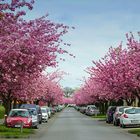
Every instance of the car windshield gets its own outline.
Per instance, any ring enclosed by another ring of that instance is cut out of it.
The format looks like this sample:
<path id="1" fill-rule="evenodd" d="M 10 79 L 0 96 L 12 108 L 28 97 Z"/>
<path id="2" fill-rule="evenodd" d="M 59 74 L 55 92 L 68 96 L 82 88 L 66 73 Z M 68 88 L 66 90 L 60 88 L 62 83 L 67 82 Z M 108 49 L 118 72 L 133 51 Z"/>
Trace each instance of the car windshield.
<path id="1" fill-rule="evenodd" d="M 125 113 L 128 114 L 140 114 L 140 108 L 133 108 L 125 110 Z"/>
<path id="2" fill-rule="evenodd" d="M 123 112 L 125 110 L 123 109 L 128 107 L 125 107 L 120 107 L 119 110 L 119 112 Z"/>
<path id="3" fill-rule="evenodd" d="M 46 108 L 47 112 L 49 112 L 51 110 L 48 108 Z"/>
<path id="4" fill-rule="evenodd" d="M 95 107 L 90 107 L 93 109 L 98 109 Z"/>
<path id="5" fill-rule="evenodd" d="M 110 112 L 114 112 L 116 108 L 117 107 L 112 107 L 108 109 L 109 114 Z"/>
<path id="6" fill-rule="evenodd" d="M 10 117 L 28 117 L 29 115 L 28 111 L 20 110 L 12 110 L 9 114 Z"/>
<path id="7" fill-rule="evenodd" d="M 45 109 L 41 109 L 42 113 L 46 113 L 48 111 Z"/>
<path id="8" fill-rule="evenodd" d="M 37 115 L 37 113 L 35 109 L 28 109 L 30 115 Z"/>

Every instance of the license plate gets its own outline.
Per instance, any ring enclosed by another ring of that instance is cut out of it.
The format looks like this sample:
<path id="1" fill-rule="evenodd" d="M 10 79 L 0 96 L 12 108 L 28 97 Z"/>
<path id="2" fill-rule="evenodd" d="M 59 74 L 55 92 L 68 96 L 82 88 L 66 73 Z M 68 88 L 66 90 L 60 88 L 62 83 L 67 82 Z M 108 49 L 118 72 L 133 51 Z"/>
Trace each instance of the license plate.
<path id="1" fill-rule="evenodd" d="M 131 124 L 132 123 L 138 124 L 140 122 L 137 120 L 131 120 Z"/>
<path id="2" fill-rule="evenodd" d="M 19 128 L 20 127 L 22 126 L 20 125 L 15 125 L 15 127 Z"/>

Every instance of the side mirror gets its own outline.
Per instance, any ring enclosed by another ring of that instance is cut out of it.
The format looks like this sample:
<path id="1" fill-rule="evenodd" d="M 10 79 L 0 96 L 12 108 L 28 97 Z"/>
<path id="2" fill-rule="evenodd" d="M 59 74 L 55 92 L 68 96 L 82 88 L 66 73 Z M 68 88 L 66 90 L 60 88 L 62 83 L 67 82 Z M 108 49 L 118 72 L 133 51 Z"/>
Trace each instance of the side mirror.
<path id="1" fill-rule="evenodd" d="M 34 111 L 33 110 L 33 115 L 37 115 L 38 114 Z"/>

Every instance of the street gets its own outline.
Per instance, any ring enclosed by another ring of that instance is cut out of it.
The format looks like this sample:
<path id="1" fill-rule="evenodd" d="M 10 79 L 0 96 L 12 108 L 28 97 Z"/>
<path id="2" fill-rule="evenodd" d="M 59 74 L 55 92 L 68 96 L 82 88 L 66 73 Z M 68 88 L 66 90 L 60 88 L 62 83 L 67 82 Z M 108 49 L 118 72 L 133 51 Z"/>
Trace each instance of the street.
<path id="1" fill-rule="evenodd" d="M 118 127 L 114 127 L 113 125 L 109 124 L 107 124 L 103 121 L 101 121 L 95 120 L 82 114 L 81 114 L 72 108 L 66 108 L 65 110 L 60 113 L 56 115 L 53 119 L 50 120 L 48 124 L 42 124 L 39 129 L 39 132 L 37 129 L 37 133 L 30 138 L 32 140 L 36 139 L 45 140 L 138 140 L 139 138 L 137 136 L 130 134 L 127 133 L 127 129 L 123 129 Z"/>

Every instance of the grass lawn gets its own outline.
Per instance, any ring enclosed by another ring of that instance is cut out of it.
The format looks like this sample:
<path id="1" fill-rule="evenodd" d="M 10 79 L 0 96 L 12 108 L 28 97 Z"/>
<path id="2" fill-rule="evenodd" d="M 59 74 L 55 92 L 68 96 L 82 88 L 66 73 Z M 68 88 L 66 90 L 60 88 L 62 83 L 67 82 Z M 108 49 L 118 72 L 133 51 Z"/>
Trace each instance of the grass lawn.
<path id="1" fill-rule="evenodd" d="M 4 118 L 5 110 L 5 108 L 4 107 L 0 105 L 0 119 Z"/>
<path id="2" fill-rule="evenodd" d="M 135 134 L 140 137 L 140 128 L 135 128 L 127 131 L 130 132 L 128 133 Z"/>
<path id="3" fill-rule="evenodd" d="M 94 118 L 105 119 L 106 117 L 106 115 L 100 114 L 96 115 L 98 116 L 92 116 L 92 118 Z"/>
<path id="4" fill-rule="evenodd" d="M 0 138 L 27 138 L 31 135 L 29 134 L 34 134 L 35 132 L 33 129 L 23 128 L 23 132 L 21 134 L 20 129 L 21 128 L 8 128 L 3 125 L 0 125 Z"/>

